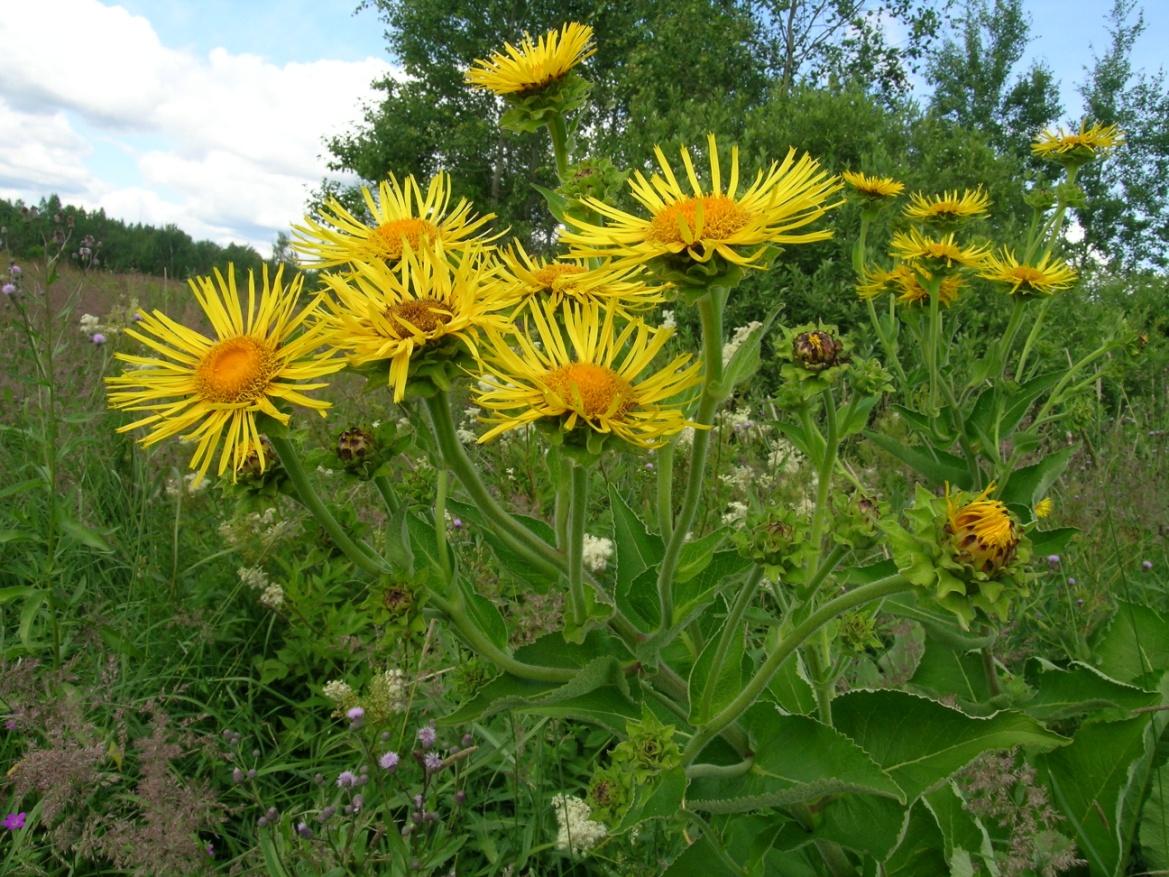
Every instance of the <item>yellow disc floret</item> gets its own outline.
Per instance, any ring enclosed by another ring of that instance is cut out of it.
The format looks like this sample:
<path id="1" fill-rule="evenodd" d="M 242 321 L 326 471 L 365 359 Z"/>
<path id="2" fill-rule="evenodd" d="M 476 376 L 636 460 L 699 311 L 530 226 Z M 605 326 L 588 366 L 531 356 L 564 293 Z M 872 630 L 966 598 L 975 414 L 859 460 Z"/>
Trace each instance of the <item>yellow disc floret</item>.
<path id="1" fill-rule="evenodd" d="M 252 401 L 264 395 L 273 376 L 279 369 L 280 365 L 270 345 L 250 336 L 240 336 L 222 341 L 214 345 L 195 368 L 195 383 L 199 394 L 205 401 L 222 404 L 236 404 Z"/>

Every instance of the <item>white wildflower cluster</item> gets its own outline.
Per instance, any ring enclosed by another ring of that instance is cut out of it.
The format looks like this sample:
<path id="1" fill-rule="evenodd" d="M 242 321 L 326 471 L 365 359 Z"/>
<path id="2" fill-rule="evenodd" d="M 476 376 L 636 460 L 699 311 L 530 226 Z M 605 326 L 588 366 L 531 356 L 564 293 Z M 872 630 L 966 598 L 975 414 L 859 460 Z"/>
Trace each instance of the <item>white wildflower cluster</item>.
<path id="1" fill-rule="evenodd" d="M 745 520 L 749 508 L 747 504 L 739 501 L 732 501 L 727 505 L 727 510 L 722 516 L 722 524 L 729 526 Z"/>
<path id="2" fill-rule="evenodd" d="M 177 498 L 184 489 L 188 495 L 195 495 L 207 489 L 212 480 L 205 478 L 199 480 L 197 471 L 185 475 L 181 482 L 176 479 L 168 479 L 163 490 L 168 498 Z"/>
<path id="3" fill-rule="evenodd" d="M 695 433 L 695 429 L 690 426 L 685 426 L 679 433 L 676 441 L 677 447 L 687 448 L 692 447 Z"/>
<path id="4" fill-rule="evenodd" d="M 614 550 L 613 542 L 607 538 L 594 536 L 586 533 L 583 538 L 582 553 L 582 560 L 586 569 L 595 574 L 603 572 L 606 568 Z"/>
<path id="5" fill-rule="evenodd" d="M 330 477 L 334 475 L 335 471 L 322 465 L 318 465 L 315 471 L 324 477 Z"/>
<path id="6" fill-rule="evenodd" d="M 769 454 L 767 463 L 768 469 L 776 475 L 785 474 L 796 474 L 804 463 L 804 457 L 791 443 L 784 439 L 780 439 L 774 443 L 773 448 Z"/>
<path id="7" fill-rule="evenodd" d="M 276 583 L 271 583 L 264 590 L 259 598 L 260 604 L 269 609 L 275 611 L 285 602 L 285 596 L 282 587 Z"/>
<path id="8" fill-rule="evenodd" d="M 590 819 L 591 809 L 585 801 L 579 797 L 559 794 L 551 798 L 558 824 L 557 848 L 568 852 L 575 857 L 583 857 L 608 835 L 606 828 L 602 823 Z"/>
<path id="9" fill-rule="evenodd" d="M 745 492 L 755 483 L 760 479 L 758 473 L 750 467 L 744 466 L 733 466 L 730 471 L 719 474 L 719 479 L 730 488 Z"/>
<path id="10" fill-rule="evenodd" d="M 743 343 L 747 341 L 753 333 L 762 327 L 762 323 L 758 321 L 752 321 L 745 326 L 737 327 L 734 332 L 730 341 L 724 344 L 722 354 L 723 365 L 726 366 Z"/>
<path id="11" fill-rule="evenodd" d="M 664 310 L 661 314 L 661 328 L 671 330 L 676 329 L 676 316 L 674 310 Z"/>
<path id="12" fill-rule="evenodd" d="M 257 546 L 263 551 L 267 551 L 272 545 L 293 535 L 300 529 L 297 522 L 285 519 L 276 520 L 277 509 L 270 507 L 262 513 L 254 512 L 223 522 L 218 528 L 221 536 L 231 549 L 243 552 L 254 551 Z"/>
<path id="13" fill-rule="evenodd" d="M 327 698 L 335 703 L 341 703 L 353 697 L 354 693 L 350 685 L 342 680 L 331 680 L 324 685 L 322 693 Z"/>
<path id="14" fill-rule="evenodd" d="M 99 317 L 86 313 L 80 319 L 79 331 L 84 334 L 92 336 L 93 334 L 106 331 Z"/>
<path id="15" fill-rule="evenodd" d="M 391 668 L 375 676 L 371 681 L 369 687 L 369 709 L 372 721 L 380 722 L 384 721 L 394 714 L 402 712 L 408 704 L 407 676 L 401 669 Z"/>
<path id="16" fill-rule="evenodd" d="M 456 431 L 457 437 L 461 443 L 470 445 L 477 443 L 478 435 L 474 428 L 479 418 L 482 414 L 482 409 L 476 406 L 468 406 L 464 412 L 464 416 L 459 425 Z"/>

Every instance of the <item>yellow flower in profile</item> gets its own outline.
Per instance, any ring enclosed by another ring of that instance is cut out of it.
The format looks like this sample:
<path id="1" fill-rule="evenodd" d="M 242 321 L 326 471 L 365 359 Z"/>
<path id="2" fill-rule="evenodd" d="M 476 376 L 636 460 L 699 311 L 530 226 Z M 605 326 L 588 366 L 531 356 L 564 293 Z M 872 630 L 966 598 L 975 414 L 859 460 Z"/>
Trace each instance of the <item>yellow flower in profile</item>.
<path id="1" fill-rule="evenodd" d="M 439 245 L 435 250 L 417 252 L 407 247 L 396 271 L 381 261 L 355 264 L 355 273 L 343 276 L 327 274 L 321 278 L 337 297 L 322 320 L 328 334 L 328 341 L 348 354 L 349 365 L 357 367 L 380 363 L 388 365 L 387 380 L 396 403 L 405 398 L 408 379 L 428 351 L 436 351 L 446 363 L 462 351 L 476 357 L 480 331 L 487 328 L 501 330 L 510 323 L 500 312 L 514 305 L 517 298 L 497 281 L 497 264 L 486 259 L 481 249 L 468 249 L 457 264 L 450 263 Z M 456 344 L 453 350 L 447 346 L 448 341 Z"/>
<path id="2" fill-rule="evenodd" d="M 895 233 L 891 241 L 891 254 L 895 257 L 908 262 L 921 262 L 930 269 L 958 266 L 978 268 L 982 264 L 988 253 L 988 247 L 969 246 L 964 248 L 958 244 L 952 232 L 940 237 L 928 237 L 922 234 L 915 228 L 905 232 Z"/>
<path id="3" fill-rule="evenodd" d="M 659 257 L 681 256 L 704 264 L 717 255 L 735 265 L 747 268 L 766 268 L 768 248 L 778 244 L 818 241 L 831 238 L 831 231 L 794 233 L 842 202 L 826 203 L 831 195 L 841 189 L 841 183 L 806 155 L 797 160 L 793 148 L 782 163 L 773 163 L 766 173 L 760 171 L 751 186 L 740 194 L 738 148 L 733 148 L 730 177 L 725 192 L 714 134 L 709 135 L 710 185 L 707 190 L 699 181 L 688 150 L 681 151 L 691 194 L 682 188 L 660 148 L 654 148 L 663 176 L 655 175 L 648 181 L 639 170 L 630 183 L 633 195 L 651 214 L 649 218 L 635 217 L 592 197 L 585 200 L 586 206 L 610 221 L 610 225 L 597 225 L 569 216 L 568 220 L 577 230 L 561 232 L 561 240 L 573 247 L 573 255 L 612 257 L 628 263 L 644 263 Z"/>
<path id="4" fill-rule="evenodd" d="M 929 304 L 930 293 L 922 283 L 922 274 L 928 282 L 933 276 L 923 268 L 916 269 L 910 264 L 900 264 L 889 270 L 875 269 L 866 273 L 864 280 L 858 287 L 858 294 L 863 298 L 872 298 L 887 291 L 895 292 L 899 303 L 908 306 Z M 956 274 L 947 274 L 942 277 L 939 288 L 939 304 L 948 307 L 956 301 L 961 290 L 966 284 L 965 278 Z"/>
<path id="5" fill-rule="evenodd" d="M 275 406 L 278 400 L 323 412 L 330 404 L 304 395 L 304 391 L 322 388 L 324 383 L 304 383 L 341 369 L 343 361 L 317 352 L 323 340 L 320 326 L 302 328 L 321 302 L 317 298 L 300 312 L 296 311 L 302 282 L 299 276 L 285 289 L 280 268 L 270 283 L 266 265 L 258 303 L 255 276 L 249 271 L 246 315 L 242 308 L 233 266 L 229 265 L 226 279 L 217 269 L 214 277 L 195 278 L 188 283 L 217 336 L 213 339 L 176 323 L 157 310 L 150 314 L 140 312 L 141 321 L 124 333 L 160 354 L 162 358 L 119 353 L 115 355 L 136 368 L 108 379 L 110 408 L 153 413 L 117 430 L 124 432 L 147 426 L 151 431 L 140 441 L 145 447 L 172 436 L 198 442 L 189 467 L 198 470 L 197 481 L 204 477 L 222 441 L 217 474 L 239 470 L 252 451 L 256 453 L 261 473 L 267 465 L 255 418 L 262 413 L 286 424 L 290 416 Z"/>
<path id="6" fill-rule="evenodd" d="M 548 300 L 558 307 L 565 301 L 605 303 L 611 301 L 623 312 L 645 309 L 663 301 L 662 287 L 644 282 L 641 266 L 614 266 L 611 262 L 592 268 L 585 260 L 532 258 L 518 242 L 514 247 L 500 254 L 505 267 L 503 282 L 513 282 L 526 301 L 537 307 Z"/>
<path id="7" fill-rule="evenodd" d="M 474 216 L 467 199 L 460 199 L 453 209 L 449 209 L 451 194 L 449 175 L 440 172 L 430 181 L 425 197 L 413 176 L 407 177 L 401 186 L 393 176 L 379 184 L 377 200 L 365 186 L 361 192 L 373 222 L 367 223 L 351 214 L 336 198 L 330 198 L 321 213 L 323 222 L 307 216 L 305 226 L 293 225 L 293 249 L 302 256 L 302 264 L 308 268 L 324 268 L 377 260 L 396 265 L 407 249 L 418 251 L 440 244 L 447 253 L 457 252 L 474 241 L 483 243 L 483 227 L 494 215 Z"/>
<path id="8" fill-rule="evenodd" d="M 927 196 L 921 193 L 913 193 L 910 202 L 904 209 L 904 215 L 911 220 L 928 224 L 951 225 L 986 215 L 990 203 L 989 197 L 980 189 L 964 191 L 960 197 L 956 191 L 933 196 Z"/>
<path id="9" fill-rule="evenodd" d="M 1049 517 L 1054 510 L 1054 501 L 1049 497 L 1045 497 L 1037 502 L 1033 508 L 1033 512 L 1036 519 L 1043 519 Z"/>
<path id="10" fill-rule="evenodd" d="M 1059 259 L 1053 259 L 1047 253 L 1034 265 L 1019 262 L 1013 251 L 1003 249 L 1000 257 L 990 256 L 979 273 L 982 278 L 1010 286 L 1010 294 L 1030 295 L 1037 294 L 1052 295 L 1056 292 L 1072 286 L 1078 278 L 1076 272 Z"/>
<path id="11" fill-rule="evenodd" d="M 643 376 L 672 334 L 670 329 L 652 328 L 638 318 L 618 329 L 618 311 L 611 305 L 603 309 L 594 303 L 568 303 L 559 311 L 548 301 L 531 311 L 536 336 L 492 334 L 491 350 L 485 357 L 475 404 L 490 413 L 482 421 L 493 425 L 478 441 L 485 442 L 504 432 L 539 421 L 554 421 L 566 433 L 579 426 L 644 447 L 654 447 L 692 423 L 685 418 L 684 409 L 692 399 L 688 392 L 701 382 L 700 366 L 687 354 L 679 355 L 663 368 Z"/>
<path id="12" fill-rule="evenodd" d="M 1105 125 L 1098 123 L 1089 128 L 1085 128 L 1086 122 L 1082 122 L 1078 132 L 1069 132 L 1060 127 L 1053 131 L 1049 129 L 1043 131 L 1035 137 L 1031 149 L 1035 156 L 1066 165 L 1079 166 L 1100 157 L 1105 157 L 1125 142 L 1125 136 L 1116 125 Z"/>
<path id="13" fill-rule="evenodd" d="M 960 491 L 952 498 L 947 484 L 946 490 L 947 522 L 946 532 L 950 534 L 956 559 L 992 576 L 1012 561 L 1020 539 L 1020 530 L 1003 502 L 986 498 L 995 488 L 993 481 L 981 494 L 967 502 Z"/>
<path id="14" fill-rule="evenodd" d="M 475 88 L 490 91 L 501 96 L 540 90 L 565 75 L 577 65 L 596 53 L 592 27 L 573 22 L 564 25 L 560 31 L 552 30 L 534 42 L 526 32 L 518 48 L 506 43 L 504 51 L 494 53 L 486 60 L 476 60 L 465 74 L 466 81 Z"/>
<path id="15" fill-rule="evenodd" d="M 869 199 L 878 200 L 890 198 L 902 193 L 905 188 L 904 184 L 887 177 L 868 176 L 858 172 L 845 171 L 842 175 L 843 180 L 854 189 L 860 195 Z"/>

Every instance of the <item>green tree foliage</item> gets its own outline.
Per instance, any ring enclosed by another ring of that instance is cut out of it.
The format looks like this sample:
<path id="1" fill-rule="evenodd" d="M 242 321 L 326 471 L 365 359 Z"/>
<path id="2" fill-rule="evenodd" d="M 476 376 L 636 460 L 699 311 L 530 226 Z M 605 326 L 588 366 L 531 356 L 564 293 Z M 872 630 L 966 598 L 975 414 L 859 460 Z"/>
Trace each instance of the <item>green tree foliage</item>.
<path id="1" fill-rule="evenodd" d="M 1020 74 L 1014 73 L 1029 42 L 1030 20 L 1020 0 L 966 0 L 964 13 L 957 21 L 958 39 L 948 38 L 927 64 L 927 77 L 933 88 L 930 105 L 934 112 L 957 123 L 972 132 L 980 132 L 995 150 L 1028 157 L 1033 134 L 1052 123 L 1061 113 L 1057 83 L 1047 65 L 1036 62 Z"/>
<path id="2" fill-rule="evenodd" d="M 1165 267 L 1169 262 L 1166 246 L 1169 242 L 1169 93 L 1163 69 L 1151 74 L 1132 70 L 1131 49 L 1145 29 L 1143 14 L 1136 10 L 1135 0 L 1116 0 L 1108 17 L 1111 43 L 1105 54 L 1097 57 L 1082 90 L 1088 123 L 1117 124 L 1126 135 L 1126 143 L 1110 161 L 1085 167 L 1078 179 L 1088 196 L 1088 206 L 1077 213 L 1084 232 L 1083 246 L 1126 265 Z"/>
<path id="3" fill-rule="evenodd" d="M 2 236 L 3 244 L 14 257 L 39 258 L 52 243 L 56 233 L 71 229 L 73 250 L 85 235 L 100 243 L 96 265 L 102 269 L 120 272 L 133 272 L 181 279 L 209 273 L 215 268 L 224 268 L 230 262 L 243 271 L 260 269 L 264 261 L 253 247 L 232 243 L 224 247 L 210 241 L 195 241 L 185 232 L 172 223 L 160 228 L 139 223 L 131 224 L 107 216 L 104 209 L 92 211 L 65 204 L 54 194 L 41 200 L 35 207 L 26 205 L 20 200 L 12 202 L 0 199 L 0 225 L 7 230 Z"/>

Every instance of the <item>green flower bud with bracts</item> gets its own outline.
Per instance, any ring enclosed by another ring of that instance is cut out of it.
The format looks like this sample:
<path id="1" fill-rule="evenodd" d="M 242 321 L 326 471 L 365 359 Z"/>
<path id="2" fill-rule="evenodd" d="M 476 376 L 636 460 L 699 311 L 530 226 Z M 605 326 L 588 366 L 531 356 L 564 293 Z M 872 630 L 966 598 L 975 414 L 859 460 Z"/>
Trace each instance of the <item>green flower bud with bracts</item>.
<path id="1" fill-rule="evenodd" d="M 810 527 L 807 518 L 792 509 L 767 508 L 761 511 L 748 512 L 744 526 L 733 534 L 732 539 L 739 553 L 758 564 L 772 568 L 781 573 L 789 573 L 803 568 L 809 546 L 808 539 Z"/>
<path id="2" fill-rule="evenodd" d="M 841 335 L 835 326 L 814 323 L 799 326 L 784 330 L 784 339 L 776 344 L 777 354 L 786 362 L 781 368 L 781 374 L 787 381 L 799 382 L 801 394 L 807 399 L 834 384 L 851 365 L 850 351 L 851 343 Z"/>
<path id="3" fill-rule="evenodd" d="M 586 800 L 592 810 L 591 817 L 611 826 L 619 823 L 625 814 L 633 800 L 633 776 L 621 766 L 611 765 L 605 769 L 595 771 L 590 781 Z"/>
<path id="4" fill-rule="evenodd" d="M 840 643 L 846 650 L 859 654 L 874 650 L 880 650 L 884 645 L 876 631 L 876 618 L 862 612 L 853 612 L 842 615 L 837 621 L 834 639 Z"/>
<path id="5" fill-rule="evenodd" d="M 385 641 L 389 642 L 425 634 L 427 622 L 423 615 L 423 609 L 427 601 L 426 589 L 410 581 L 398 581 L 386 578 L 379 585 L 372 588 L 364 606 L 374 624 L 382 630 Z"/>
<path id="6" fill-rule="evenodd" d="M 889 514 L 888 504 L 880 501 L 875 496 L 858 491 L 850 495 L 839 493 L 832 494 L 831 503 L 834 524 L 832 534 L 833 540 L 841 545 L 860 550 L 869 548 L 876 544 L 880 536 L 879 522 Z"/>
<path id="7" fill-rule="evenodd" d="M 960 491 L 952 493 L 948 487 L 944 497 L 934 497 L 919 486 L 914 506 L 906 512 L 910 529 L 905 529 L 894 521 L 882 521 L 881 528 L 886 534 L 899 570 L 916 585 L 927 590 L 940 605 L 954 613 L 963 627 L 968 628 L 980 611 L 985 617 L 1007 621 L 1012 600 L 1027 595 L 1028 574 L 1026 566 L 1031 554 L 1030 542 L 1016 518 L 1002 502 L 988 498 L 994 487 L 993 483 L 979 495 L 969 499 Z"/>
<path id="8" fill-rule="evenodd" d="M 612 765 L 616 767 L 623 766 L 631 772 L 638 784 L 650 781 L 663 771 L 671 770 L 680 764 L 681 750 L 674 740 L 675 726 L 665 725 L 652 714 L 644 711 L 641 722 L 626 722 L 628 739 L 617 745 L 611 753 Z"/>

